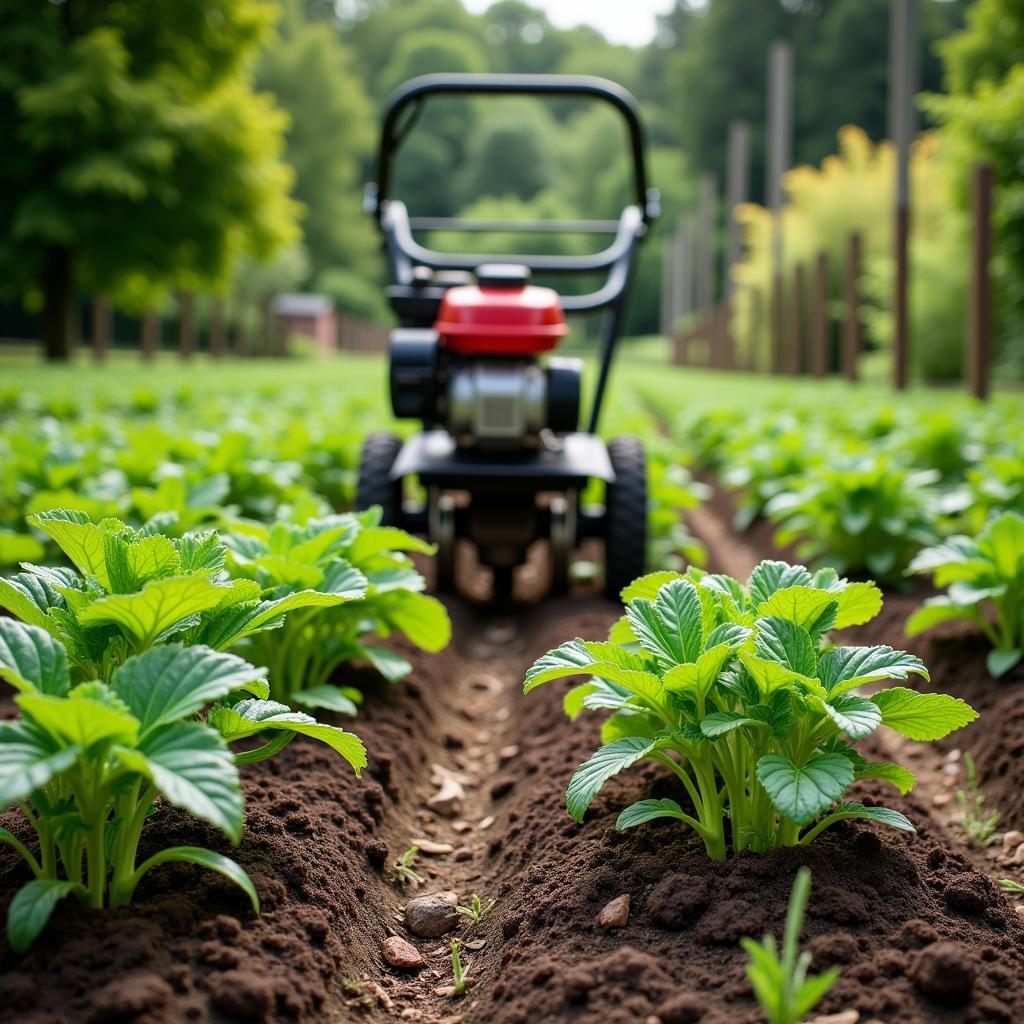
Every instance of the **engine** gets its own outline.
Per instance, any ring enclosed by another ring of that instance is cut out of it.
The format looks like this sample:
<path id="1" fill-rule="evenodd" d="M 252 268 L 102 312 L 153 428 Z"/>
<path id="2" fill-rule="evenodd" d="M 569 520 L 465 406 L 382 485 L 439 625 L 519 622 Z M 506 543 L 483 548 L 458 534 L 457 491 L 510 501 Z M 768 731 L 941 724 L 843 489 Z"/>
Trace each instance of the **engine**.
<path id="1" fill-rule="evenodd" d="M 453 287 L 446 292 L 434 328 L 398 328 L 391 333 L 391 402 L 396 417 L 421 419 L 427 427 L 444 427 L 461 447 L 494 448 L 537 447 L 545 431 L 567 433 L 578 427 L 582 365 L 579 360 L 551 357 L 542 364 L 541 357 L 555 348 L 567 331 L 557 292 L 529 284 L 529 271 L 523 267 L 500 265 L 478 268 L 476 284 Z"/>

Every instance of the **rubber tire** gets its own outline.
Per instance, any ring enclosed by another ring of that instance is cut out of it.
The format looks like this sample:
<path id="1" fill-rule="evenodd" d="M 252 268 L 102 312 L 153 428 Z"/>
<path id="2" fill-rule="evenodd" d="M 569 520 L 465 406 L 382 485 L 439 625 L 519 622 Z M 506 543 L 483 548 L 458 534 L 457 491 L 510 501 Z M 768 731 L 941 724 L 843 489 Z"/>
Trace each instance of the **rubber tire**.
<path id="1" fill-rule="evenodd" d="M 401 526 L 402 482 L 390 480 L 390 472 L 403 445 L 402 439 L 392 433 L 379 431 L 370 434 L 364 439 L 360 454 L 355 501 L 356 510 L 361 511 L 375 505 L 380 506 L 382 511 L 381 525 L 392 526 Z"/>
<path id="2" fill-rule="evenodd" d="M 648 490 L 646 456 L 642 442 L 633 437 L 620 437 L 609 441 L 608 452 L 616 478 L 614 483 L 607 485 L 605 507 L 605 595 L 619 601 L 621 590 L 638 577 L 644 574 L 646 567 Z"/>

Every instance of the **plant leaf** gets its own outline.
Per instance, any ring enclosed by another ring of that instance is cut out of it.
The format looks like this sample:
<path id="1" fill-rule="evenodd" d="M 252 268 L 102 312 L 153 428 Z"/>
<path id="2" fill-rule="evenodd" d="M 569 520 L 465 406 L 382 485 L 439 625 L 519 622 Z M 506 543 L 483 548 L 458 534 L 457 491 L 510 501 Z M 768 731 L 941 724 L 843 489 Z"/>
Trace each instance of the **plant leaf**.
<path id="1" fill-rule="evenodd" d="M 46 784 L 55 776 L 71 767 L 82 749 L 76 746 L 62 747 L 41 729 L 27 721 L 2 721 L 0 725 L 0 813 L 13 803 L 23 799 Z"/>
<path id="2" fill-rule="evenodd" d="M 366 658 L 377 671 L 390 683 L 396 683 L 400 681 L 412 671 L 412 664 L 405 658 L 393 651 L 372 645 L 359 645 L 359 654 Z"/>
<path id="3" fill-rule="evenodd" d="M 660 741 L 637 736 L 630 736 L 618 739 L 601 747 L 583 764 L 575 771 L 569 783 L 566 794 L 568 811 L 577 822 L 581 822 L 587 809 L 606 781 L 648 755 L 660 746 Z"/>
<path id="4" fill-rule="evenodd" d="M 1019 649 L 995 649 L 988 653 L 986 659 L 986 666 L 992 678 L 999 678 L 1014 667 L 1021 659 L 1023 652 Z"/>
<path id="5" fill-rule="evenodd" d="M 913 673 L 929 679 L 929 673 L 921 660 L 915 656 L 883 645 L 872 647 L 833 647 L 822 656 L 818 664 L 817 675 L 831 698 L 865 683 L 882 679 L 895 679 L 904 680 Z"/>
<path id="6" fill-rule="evenodd" d="M 31 573 L 17 573 L 9 578 L 0 577 L 0 607 L 7 609 L 17 618 L 28 624 L 42 628 L 52 633 L 53 625 L 47 614 L 51 607 L 64 608 L 65 602 L 49 582 Z"/>
<path id="7" fill-rule="evenodd" d="M 659 570 L 640 577 L 622 589 L 620 596 L 623 603 L 627 604 L 639 597 L 653 601 L 656 597 L 662 586 L 683 578 L 679 573 L 671 570 Z"/>
<path id="8" fill-rule="evenodd" d="M 431 596 L 410 591 L 392 591 L 375 597 L 374 601 L 381 616 L 390 627 L 400 631 L 415 645 L 425 651 L 435 653 L 446 647 L 451 637 L 451 623 L 446 609 L 442 602 Z"/>
<path id="9" fill-rule="evenodd" d="M 17 953 L 25 953 L 46 925 L 58 902 L 74 892 L 85 891 L 83 886 L 72 881 L 40 878 L 27 883 L 18 891 L 9 905 L 7 919 L 7 936 L 12 950 Z"/>
<path id="10" fill-rule="evenodd" d="M 853 781 L 854 769 L 850 761 L 841 755 L 832 753 L 820 753 L 812 756 L 801 768 L 781 755 L 765 755 L 757 761 L 757 777 L 779 812 L 798 825 L 808 824 L 839 800 Z"/>
<path id="11" fill-rule="evenodd" d="M 897 788 L 902 795 L 908 794 L 915 787 L 916 779 L 912 772 L 898 764 L 888 763 L 871 763 L 864 768 L 856 770 L 855 775 L 856 780 L 864 780 L 875 779 L 888 782 Z"/>
<path id="12" fill-rule="evenodd" d="M 763 659 L 776 662 L 800 676 L 807 677 L 816 676 L 817 658 L 812 638 L 806 630 L 786 619 L 775 617 L 757 619 L 758 632 L 755 641 L 756 653 Z"/>
<path id="13" fill-rule="evenodd" d="M 826 702 L 821 702 L 821 706 L 840 730 L 844 732 L 853 740 L 860 739 L 872 734 L 881 724 L 882 718 L 881 711 L 872 701 L 862 696 L 844 695 Z"/>
<path id="14" fill-rule="evenodd" d="M 137 749 L 115 748 L 115 755 L 128 768 L 148 777 L 169 802 L 218 827 L 236 843 L 240 842 L 244 813 L 244 800 L 233 755 L 217 732 L 206 725 L 194 722 L 177 722 L 144 739 Z"/>
<path id="15" fill-rule="evenodd" d="M 360 563 L 378 553 L 388 551 L 411 551 L 431 555 L 437 551 L 435 546 L 399 528 L 388 526 L 376 526 L 362 529 L 348 550 L 348 556 L 354 563 Z"/>
<path id="16" fill-rule="evenodd" d="M 7 679 L 15 689 L 33 691 L 58 696 L 64 695 L 70 687 L 70 679 L 67 654 L 63 645 L 44 629 L 0 616 L 0 675 Z"/>
<path id="17" fill-rule="evenodd" d="M 591 654 L 583 641 L 578 638 L 566 642 L 537 659 L 526 674 L 523 690 L 524 694 L 538 686 L 553 680 L 572 676 L 588 674 L 595 663 L 595 659 Z"/>
<path id="18" fill-rule="evenodd" d="M 669 817 L 679 819 L 684 818 L 684 812 L 676 801 L 669 799 L 648 799 L 636 802 L 625 809 L 618 815 L 615 826 L 617 831 L 622 831 L 658 818 Z"/>
<path id="19" fill-rule="evenodd" d="M 743 726 L 750 724 L 763 725 L 767 723 L 737 712 L 713 712 L 705 717 L 700 723 L 700 729 L 704 736 L 710 739 L 715 739 Z"/>
<path id="20" fill-rule="evenodd" d="M 882 710 L 882 723 L 910 739 L 926 741 L 938 740 L 978 718 L 978 713 L 962 700 L 943 694 L 921 694 L 907 688 L 896 687 L 874 694 L 871 699 Z"/>
<path id="21" fill-rule="evenodd" d="M 195 864 L 217 872 L 234 882 L 246 893 L 255 913 L 260 914 L 259 896 L 251 879 L 241 866 L 232 859 L 203 847 L 171 847 L 159 852 L 145 861 L 136 871 L 137 879 L 151 869 L 165 863 L 178 862 Z"/>
<path id="22" fill-rule="evenodd" d="M 51 736 L 58 739 L 64 745 L 77 746 L 84 750 L 101 741 L 114 741 L 131 745 L 135 743 L 138 731 L 138 722 L 133 716 L 103 700 L 72 693 L 66 698 L 31 692 L 22 692 L 15 697 L 16 702 L 26 714 Z M 103 684 L 91 684 L 104 690 Z"/>
<path id="23" fill-rule="evenodd" d="M 753 606 L 758 607 L 772 596 L 776 591 L 794 586 L 809 586 L 813 580 L 806 567 L 799 565 L 790 565 L 782 561 L 764 560 L 754 570 L 750 579 L 749 589 Z"/>
<path id="24" fill-rule="evenodd" d="M 344 694 L 338 686 L 331 684 L 323 684 L 295 692 L 293 696 L 294 700 L 306 707 L 326 709 L 354 717 L 358 714 L 358 707 L 352 699 Z"/>
<path id="25" fill-rule="evenodd" d="M 917 831 L 907 817 L 895 810 L 881 807 L 871 807 L 856 803 L 849 802 L 841 804 L 834 808 L 829 817 L 837 820 L 850 819 L 866 819 L 898 829 L 911 832 Z"/>
<path id="26" fill-rule="evenodd" d="M 111 685 L 139 721 L 140 737 L 164 725 L 190 717 L 206 706 L 233 691 L 248 689 L 257 681 L 266 696 L 266 668 L 257 668 L 235 655 L 219 653 L 202 646 L 185 647 L 175 644 L 153 648 L 126 661 L 113 674 Z"/>
<path id="27" fill-rule="evenodd" d="M 881 610 L 883 601 L 881 591 L 874 583 L 863 581 L 846 583 L 839 588 L 829 591 L 838 604 L 834 629 L 842 629 L 864 624 L 874 619 Z"/>
<path id="28" fill-rule="evenodd" d="M 99 527 L 91 523 L 88 516 L 81 512 L 67 509 L 54 509 L 36 513 L 27 517 L 27 522 L 52 538 L 78 570 L 84 575 L 96 577 L 105 588 L 109 589 L 110 583 L 105 566 L 103 532 Z"/>

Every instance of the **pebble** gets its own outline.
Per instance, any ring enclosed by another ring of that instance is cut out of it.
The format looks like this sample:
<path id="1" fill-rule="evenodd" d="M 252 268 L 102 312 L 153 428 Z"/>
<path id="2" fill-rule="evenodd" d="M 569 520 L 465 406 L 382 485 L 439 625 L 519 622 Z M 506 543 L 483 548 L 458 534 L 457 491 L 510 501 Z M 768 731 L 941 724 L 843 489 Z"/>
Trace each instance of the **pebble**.
<path id="1" fill-rule="evenodd" d="M 387 963 L 394 967 L 405 970 L 418 970 L 424 966 L 425 962 L 419 951 L 409 942 L 399 936 L 391 936 L 382 943 L 382 953 Z"/>
<path id="2" fill-rule="evenodd" d="M 947 752 L 944 759 L 947 763 L 952 763 L 959 762 L 961 758 L 961 751 L 955 748 Z"/>
<path id="3" fill-rule="evenodd" d="M 478 821 L 477 828 L 480 830 L 485 830 L 489 828 L 494 824 L 495 818 L 493 815 L 489 815 Z"/>
<path id="4" fill-rule="evenodd" d="M 938 1005 L 952 1007 L 964 1005 L 971 1000 L 976 972 L 976 968 L 970 952 L 960 944 L 942 941 L 933 943 L 921 950 L 909 973 L 915 985 L 929 1000 Z"/>
<path id="5" fill-rule="evenodd" d="M 630 910 L 630 894 L 623 894 L 610 902 L 602 908 L 596 919 L 599 926 L 605 928 L 615 928 L 624 927 L 628 921 Z"/>
<path id="6" fill-rule="evenodd" d="M 1024 919 L 1024 903 L 1019 903 L 1015 905 L 1014 909 L 1018 916 Z"/>
<path id="7" fill-rule="evenodd" d="M 458 833 L 463 833 L 471 831 L 473 827 L 471 823 L 462 819 L 456 819 L 451 824 L 451 828 Z M 1024 841 L 1024 837 L 1022 837 L 1022 841 Z"/>
<path id="8" fill-rule="evenodd" d="M 935 794 L 932 799 L 933 806 L 940 808 L 946 806 L 951 803 L 954 798 L 953 794 L 947 791 L 948 792 L 940 792 Z"/>
<path id="9" fill-rule="evenodd" d="M 1024 832 L 1015 829 L 1007 832 L 1003 835 L 1002 842 L 1003 849 L 1007 850 L 1018 847 L 1022 843 L 1024 843 Z"/>
<path id="10" fill-rule="evenodd" d="M 427 801 L 427 805 L 437 813 L 447 817 L 457 817 L 461 809 L 465 794 L 462 784 L 449 775 L 441 784 L 438 792 Z"/>
<path id="11" fill-rule="evenodd" d="M 460 847 L 454 851 L 454 860 L 457 862 L 464 862 L 473 858 L 473 851 L 467 847 Z"/>
<path id="12" fill-rule="evenodd" d="M 452 853 L 454 849 L 452 844 L 444 842 L 439 842 L 425 838 L 415 838 L 410 841 L 410 844 L 416 846 L 420 852 L 430 855 L 443 855 Z"/>
<path id="13" fill-rule="evenodd" d="M 960 773 L 960 767 L 958 763 L 952 762 L 947 762 L 942 767 L 942 773 L 946 776 L 950 776 L 954 778 L 958 778 Z"/>
<path id="14" fill-rule="evenodd" d="M 405 911 L 405 921 L 411 932 L 417 936 L 431 938 L 438 937 L 454 929 L 459 922 L 460 916 L 455 909 L 458 902 L 457 893 L 450 891 L 445 891 L 416 897 L 407 904 Z"/>
<path id="15" fill-rule="evenodd" d="M 501 763 L 503 764 L 513 759 L 518 755 L 520 750 L 519 746 L 513 744 L 501 748 L 499 752 L 499 758 Z"/>
<path id="16" fill-rule="evenodd" d="M 855 1009 L 849 1009 L 837 1013 L 818 1016 L 809 1021 L 809 1024 L 858 1024 L 860 1017 L 860 1013 Z"/>

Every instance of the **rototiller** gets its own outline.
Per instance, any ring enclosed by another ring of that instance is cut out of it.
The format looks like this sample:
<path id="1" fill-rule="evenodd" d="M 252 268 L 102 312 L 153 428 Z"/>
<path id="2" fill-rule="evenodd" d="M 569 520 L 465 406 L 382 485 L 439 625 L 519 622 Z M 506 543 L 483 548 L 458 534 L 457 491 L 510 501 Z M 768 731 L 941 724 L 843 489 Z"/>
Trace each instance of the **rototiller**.
<path id="1" fill-rule="evenodd" d="M 440 591 L 454 587 L 456 541 L 463 538 L 476 546 L 480 563 L 493 569 L 495 597 L 510 594 L 515 567 L 523 565 L 534 541 L 549 541 L 552 590 L 567 586 L 571 553 L 587 538 L 603 539 L 605 589 L 612 596 L 645 569 L 647 485 L 645 455 L 639 440 L 621 437 L 605 444 L 596 433 L 638 245 L 659 212 L 658 191 L 647 187 L 642 131 L 634 99 L 616 84 L 589 76 L 425 75 L 405 83 L 392 98 L 383 119 L 376 180 L 366 187 L 366 207 L 380 227 L 394 284 L 386 292 L 400 324 L 390 336 L 390 393 L 395 416 L 422 420 L 423 430 L 404 442 L 391 433 L 373 433 L 364 441 L 359 468 L 357 507 L 382 506 L 384 522 L 426 534 L 437 547 L 436 578 Z M 410 216 L 404 203 L 389 193 L 394 158 L 430 97 L 455 95 L 533 95 L 594 99 L 608 103 L 625 119 L 631 144 L 635 202 L 625 207 L 618 220 L 506 221 Z M 435 251 L 416 240 L 414 232 L 432 230 L 546 232 L 614 236 L 605 249 L 589 255 L 476 255 Z M 598 377 L 586 428 L 580 429 L 582 361 L 550 356 L 568 331 L 564 314 L 605 310 Z M 593 292 L 566 295 L 529 283 L 532 272 L 555 275 L 605 274 L 603 283 Z M 580 494 L 595 477 L 606 485 L 604 508 L 582 507 Z M 405 501 L 405 480 L 418 479 L 426 502 Z"/>

